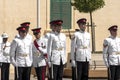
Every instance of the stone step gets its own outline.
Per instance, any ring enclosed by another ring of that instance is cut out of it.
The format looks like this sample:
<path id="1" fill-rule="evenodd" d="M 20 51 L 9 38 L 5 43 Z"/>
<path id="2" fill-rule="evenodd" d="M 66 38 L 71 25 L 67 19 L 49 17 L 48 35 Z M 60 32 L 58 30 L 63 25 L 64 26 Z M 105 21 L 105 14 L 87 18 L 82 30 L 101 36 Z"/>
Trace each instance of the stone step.
<path id="1" fill-rule="evenodd" d="M 101 70 L 98 69 L 96 70 L 89 70 L 89 78 L 102 78 L 100 79 L 105 78 L 107 78 L 107 69 L 102 69 L 104 70 L 99 69 Z M 70 68 L 65 68 L 64 71 L 64 77 L 72 77 L 72 72 Z"/>

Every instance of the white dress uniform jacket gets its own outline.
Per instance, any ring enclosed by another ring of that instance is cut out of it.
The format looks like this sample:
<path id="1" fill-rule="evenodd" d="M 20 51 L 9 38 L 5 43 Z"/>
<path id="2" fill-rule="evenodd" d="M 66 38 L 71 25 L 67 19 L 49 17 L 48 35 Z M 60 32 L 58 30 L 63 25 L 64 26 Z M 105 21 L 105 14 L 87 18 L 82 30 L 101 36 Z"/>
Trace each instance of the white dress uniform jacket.
<path id="1" fill-rule="evenodd" d="M 32 38 L 31 37 L 27 35 L 23 40 L 21 37 L 19 37 L 15 38 L 11 44 L 10 55 L 11 59 L 10 57 L 11 61 L 11 62 L 14 66 L 23 67 L 30 67 L 32 64 L 32 60 L 33 62 L 32 57 Z"/>
<path id="2" fill-rule="evenodd" d="M 90 34 L 88 32 L 84 32 L 80 30 L 80 31 L 75 32 L 74 34 L 74 38 L 71 43 L 71 60 L 75 60 L 76 57 L 76 61 L 90 61 L 91 59 L 91 55 L 90 42 Z M 75 53 L 76 51 L 76 55 L 74 58 Z"/>
<path id="3" fill-rule="evenodd" d="M 32 37 L 28 32 L 27 34 L 26 38 L 27 36 L 31 41 L 32 39 Z M 15 37 L 15 38 L 19 38 L 20 36 L 18 33 Z"/>
<path id="4" fill-rule="evenodd" d="M 2 59 L 2 44 L 3 40 L 2 42 L 2 37 L 0 35 L 0 62 Z"/>
<path id="5" fill-rule="evenodd" d="M 9 63 L 10 63 L 10 42 L 7 41 L 6 43 L 1 43 L 1 50 L 2 50 L 1 54 L 2 54 L 0 62 Z"/>
<path id="6" fill-rule="evenodd" d="M 49 39 L 51 34 L 55 34 L 54 33 L 53 31 L 50 32 L 45 34 L 45 38 L 48 39 Z"/>
<path id="7" fill-rule="evenodd" d="M 55 34 L 51 34 L 49 39 L 48 40 L 47 52 L 48 54 L 48 61 L 51 61 L 52 63 L 53 64 L 60 65 L 60 60 L 62 60 L 62 63 L 65 64 L 67 62 L 66 57 L 66 36 L 62 33 L 57 34 L 59 33 L 57 33 L 53 33 Z"/>
<path id="8" fill-rule="evenodd" d="M 38 48 L 39 48 L 39 50 L 35 46 L 33 42 L 33 67 L 40 67 L 40 66 L 46 66 L 46 60 L 45 60 L 45 57 L 44 54 L 47 54 L 47 39 L 46 39 L 42 37 L 40 39 L 36 39 L 37 44 L 40 46 Z M 40 50 L 40 51 L 39 51 Z"/>
<path id="9" fill-rule="evenodd" d="M 120 38 L 116 37 L 117 38 L 113 38 L 113 36 L 111 36 L 109 37 L 104 40 L 103 47 L 103 58 L 105 63 L 107 67 L 110 65 L 120 65 Z"/>

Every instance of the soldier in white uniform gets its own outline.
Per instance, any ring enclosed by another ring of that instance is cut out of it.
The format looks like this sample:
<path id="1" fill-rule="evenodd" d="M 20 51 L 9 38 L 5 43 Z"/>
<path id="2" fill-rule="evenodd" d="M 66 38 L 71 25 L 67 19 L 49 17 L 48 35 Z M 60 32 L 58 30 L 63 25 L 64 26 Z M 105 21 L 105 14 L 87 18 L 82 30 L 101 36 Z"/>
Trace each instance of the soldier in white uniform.
<path id="1" fill-rule="evenodd" d="M 71 65 L 72 71 L 72 80 L 76 80 L 76 76 L 77 78 L 76 73 L 76 66 Z M 73 39 L 74 41 L 74 36 L 71 35 L 69 31 L 69 37 L 71 41 L 71 48 L 72 48 L 72 42 L 74 42 Z M 75 29 L 76 32 L 81 30 L 79 30 L 79 29 Z M 71 64 L 71 59 L 70 62 Z M 74 54 L 76 54 L 75 52 Z M 75 55 L 74 56 L 75 58 Z M 72 49 L 71 49 L 71 50 L 72 50 Z"/>
<path id="2" fill-rule="evenodd" d="M 45 38 L 47 39 L 47 44 L 48 42 L 49 37 L 50 39 L 50 35 L 54 34 L 56 28 L 55 27 L 53 24 L 50 24 L 50 27 L 51 31 L 45 34 Z M 51 67 L 46 66 L 50 69 L 48 70 L 49 72 L 47 73 L 50 73 L 46 76 L 48 76 L 48 80 L 52 80 L 52 72 Z"/>
<path id="3" fill-rule="evenodd" d="M 6 33 L 4 33 L 0 36 L 3 38 L 3 41 L 1 45 L 2 50 L 1 48 L 2 51 L 1 52 L 2 54 L 0 62 L 2 63 L 1 72 L 1 80 L 9 80 L 9 75 L 10 61 L 10 42 L 8 42 L 8 34 Z"/>
<path id="4" fill-rule="evenodd" d="M 91 55 L 90 42 L 91 38 L 90 40 L 90 35 L 89 33 L 85 31 L 86 27 L 86 19 L 84 18 L 82 18 L 78 20 L 77 23 L 80 29 L 81 30 L 74 33 L 74 38 L 71 44 L 71 61 L 72 67 L 75 67 L 76 65 L 77 69 L 77 80 L 88 80 L 89 65 L 89 61 L 91 60 Z"/>
<path id="5" fill-rule="evenodd" d="M 104 40 L 103 47 L 103 57 L 105 64 L 108 68 L 109 80 L 120 80 L 120 38 L 117 37 L 117 30 L 118 26 L 116 25 L 114 25 L 109 28 L 107 29 L 109 30 L 111 35 L 107 38 Z"/>
<path id="6" fill-rule="evenodd" d="M 19 37 L 15 38 L 12 42 L 11 44 L 10 55 L 11 62 L 16 68 L 15 72 L 16 70 L 16 76 L 18 80 L 30 80 L 30 76 L 32 63 L 33 62 L 32 51 L 32 43 L 31 38 L 26 36 L 27 34 L 26 28 L 24 27 L 19 27 L 17 28 L 19 35 Z"/>
<path id="7" fill-rule="evenodd" d="M 19 25 L 26 28 L 26 33 L 27 33 L 26 37 L 28 37 L 32 42 L 32 37 L 29 33 L 30 22 L 24 22 Z M 17 80 L 16 68 L 16 66 L 14 71 L 16 72 L 14 72 L 15 76 L 14 75 L 14 80 Z M 20 38 L 19 32 L 15 37 L 16 38 Z"/>
<path id="8" fill-rule="evenodd" d="M 54 34 L 50 35 L 50 39 L 49 37 L 48 41 L 47 51 L 48 55 L 49 67 L 53 67 L 52 71 L 53 73 L 53 80 L 62 80 L 63 75 L 63 71 L 65 63 L 67 62 L 66 53 L 66 37 L 63 33 L 59 32 L 61 31 L 63 21 L 61 20 L 53 20 L 55 21 L 51 21 L 50 24 L 54 25 L 56 29 L 55 30 Z"/>
<path id="9" fill-rule="evenodd" d="M 33 30 L 32 28 L 33 34 L 35 37 L 36 38 L 33 43 L 33 67 L 35 67 L 35 70 L 37 75 L 37 79 L 40 80 L 45 80 L 46 72 L 46 68 L 47 54 L 47 39 L 46 39 L 43 37 L 41 37 L 41 28 L 34 28 Z"/>

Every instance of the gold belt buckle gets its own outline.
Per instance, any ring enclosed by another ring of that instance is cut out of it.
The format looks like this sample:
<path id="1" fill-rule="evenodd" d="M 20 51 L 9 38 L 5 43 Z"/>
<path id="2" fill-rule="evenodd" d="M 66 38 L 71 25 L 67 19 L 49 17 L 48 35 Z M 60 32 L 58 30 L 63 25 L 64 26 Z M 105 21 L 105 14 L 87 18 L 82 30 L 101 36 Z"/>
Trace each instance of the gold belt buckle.
<path id="1" fill-rule="evenodd" d="M 83 46 L 83 49 L 87 49 L 87 46 Z"/>
<path id="2" fill-rule="evenodd" d="M 2 54 L 5 56 L 11 56 L 8 54 Z"/>
<path id="3" fill-rule="evenodd" d="M 118 54 L 119 56 L 120 52 L 116 52 L 117 56 Z"/>
<path id="4" fill-rule="evenodd" d="M 40 53 L 35 53 L 35 56 L 40 56 Z"/>
<path id="5" fill-rule="evenodd" d="M 58 48 L 58 52 L 59 51 L 63 50 L 63 48 Z"/>
<path id="6" fill-rule="evenodd" d="M 82 49 L 87 49 L 87 46 L 81 46 Z"/>
<path id="7" fill-rule="evenodd" d="M 22 54 L 23 57 L 27 57 L 27 54 Z"/>

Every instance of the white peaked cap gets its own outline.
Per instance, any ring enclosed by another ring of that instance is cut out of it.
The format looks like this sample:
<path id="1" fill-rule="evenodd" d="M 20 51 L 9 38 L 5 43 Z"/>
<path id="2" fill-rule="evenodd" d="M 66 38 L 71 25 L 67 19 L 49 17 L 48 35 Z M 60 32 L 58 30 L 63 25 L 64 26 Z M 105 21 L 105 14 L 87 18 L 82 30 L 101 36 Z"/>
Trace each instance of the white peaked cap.
<path id="1" fill-rule="evenodd" d="M 3 38 L 8 38 L 8 34 L 6 33 L 4 33 L 0 36 Z"/>

